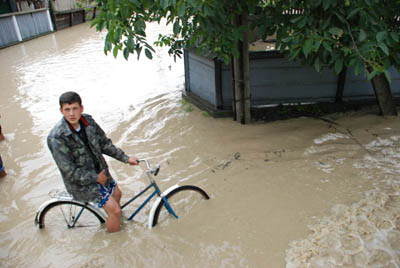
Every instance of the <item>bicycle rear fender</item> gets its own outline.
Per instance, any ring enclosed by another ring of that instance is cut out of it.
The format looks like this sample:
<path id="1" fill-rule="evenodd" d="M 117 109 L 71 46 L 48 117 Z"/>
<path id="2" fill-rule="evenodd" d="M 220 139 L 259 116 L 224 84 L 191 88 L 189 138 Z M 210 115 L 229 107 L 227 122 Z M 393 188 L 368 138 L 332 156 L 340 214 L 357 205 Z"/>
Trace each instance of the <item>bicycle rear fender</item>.
<path id="1" fill-rule="evenodd" d="M 179 187 L 179 185 L 177 184 L 172 186 L 163 192 L 161 196 L 157 197 L 157 198 L 153 204 L 149 214 L 148 221 L 148 226 L 150 230 L 152 227 L 154 215 L 157 207 L 160 203 L 162 200 L 162 196 L 165 196 L 169 194 L 170 192 Z"/>
<path id="2" fill-rule="evenodd" d="M 70 197 L 59 197 L 57 198 L 53 198 L 43 203 L 38 209 L 36 213 L 35 220 L 35 224 L 36 226 L 39 222 L 38 221 L 41 214 L 46 207 L 53 203 L 61 201 L 72 201 L 72 202 L 84 205 L 86 203 L 78 201 L 72 199 L 74 198 Z M 103 210 L 96 207 L 90 204 L 87 204 L 87 207 L 89 207 L 93 210 L 97 212 L 104 220 L 105 222 L 107 219 L 107 217 Z"/>

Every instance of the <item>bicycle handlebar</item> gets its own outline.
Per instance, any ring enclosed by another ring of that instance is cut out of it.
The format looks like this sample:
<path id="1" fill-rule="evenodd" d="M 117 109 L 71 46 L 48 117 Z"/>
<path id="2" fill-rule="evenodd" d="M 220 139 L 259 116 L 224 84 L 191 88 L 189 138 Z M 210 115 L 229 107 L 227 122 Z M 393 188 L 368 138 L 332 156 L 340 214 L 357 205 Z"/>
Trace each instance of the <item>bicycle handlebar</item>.
<path id="1" fill-rule="evenodd" d="M 137 159 L 138 163 L 143 162 L 146 164 L 147 170 L 146 172 L 150 174 L 154 174 L 152 175 L 157 176 L 158 173 L 160 169 L 160 165 L 156 165 L 158 166 L 154 169 L 152 169 L 148 160 L 146 159 L 139 159 L 141 160 Z"/>

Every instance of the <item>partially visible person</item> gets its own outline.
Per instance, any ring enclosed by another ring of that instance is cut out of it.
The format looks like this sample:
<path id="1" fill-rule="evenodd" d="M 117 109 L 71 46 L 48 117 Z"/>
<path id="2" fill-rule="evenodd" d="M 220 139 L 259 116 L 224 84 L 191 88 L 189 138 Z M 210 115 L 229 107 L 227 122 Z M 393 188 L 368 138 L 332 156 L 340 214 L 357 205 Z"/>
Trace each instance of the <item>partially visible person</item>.
<path id="1" fill-rule="evenodd" d="M 77 200 L 85 202 L 92 202 L 96 203 L 106 211 L 108 216 L 106 226 L 108 232 L 116 232 L 120 230 L 120 218 L 121 214 L 120 201 L 122 194 L 116 182 L 111 175 L 107 164 L 103 156 L 105 154 L 125 163 L 132 165 L 138 165 L 138 158 L 126 155 L 121 149 L 116 147 L 100 127 L 90 115 L 83 113 L 84 108 L 80 96 L 74 92 L 66 92 L 59 97 L 60 111 L 63 117 L 53 128 L 50 132 L 47 138 L 48 146 L 57 165 L 61 173 L 67 191 Z"/>
<path id="2" fill-rule="evenodd" d="M 5 177 L 7 174 L 5 170 L 5 168 L 2 161 L 1 154 L 0 156 L 0 178 Z"/>
<path id="3" fill-rule="evenodd" d="M 7 174 L 4 167 L 1 156 L 0 154 L 0 178 L 5 177 Z M 0 141 L 3 141 L 5 138 L 2 132 L 2 129 L 0 124 Z M 1 119 L 1 114 L 0 117 Z"/>
<path id="4" fill-rule="evenodd" d="M 5 138 L 2 132 L 2 128 L 0 124 L 0 141 L 3 141 Z M 0 113 L 0 117 L 1 119 L 1 115 Z"/>

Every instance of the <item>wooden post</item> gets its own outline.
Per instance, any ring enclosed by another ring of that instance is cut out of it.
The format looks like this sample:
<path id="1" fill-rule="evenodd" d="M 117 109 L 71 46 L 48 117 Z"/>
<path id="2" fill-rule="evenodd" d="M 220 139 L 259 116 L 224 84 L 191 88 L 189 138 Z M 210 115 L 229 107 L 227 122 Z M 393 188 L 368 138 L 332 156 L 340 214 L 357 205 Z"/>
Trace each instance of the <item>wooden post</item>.
<path id="1" fill-rule="evenodd" d="M 335 101 L 337 103 L 341 103 L 343 100 L 343 95 L 345 83 L 347 70 L 347 67 L 344 67 L 340 73 L 338 77 L 337 86 L 336 96 Z"/>
<path id="2" fill-rule="evenodd" d="M 241 122 L 242 114 L 242 107 L 240 104 L 242 99 L 241 88 L 243 79 L 242 76 L 243 72 L 242 71 L 242 43 L 243 42 L 239 41 L 236 44 L 236 48 L 239 52 L 239 56 L 238 58 L 234 58 L 233 64 L 234 74 L 235 96 L 235 100 L 234 107 L 235 105 L 236 116 L 235 116 L 237 121 Z M 241 18 L 242 17 L 238 16 L 235 19 L 235 28 L 239 28 L 241 24 Z"/>
<path id="3" fill-rule="evenodd" d="M 219 109 L 223 109 L 223 105 L 222 86 L 222 76 L 221 78 L 222 72 L 222 66 L 221 61 L 216 58 L 214 60 L 215 78 L 216 99 L 216 108 Z"/>
<path id="4" fill-rule="evenodd" d="M 234 64 L 234 58 L 232 55 L 231 60 L 231 64 L 230 62 L 231 70 L 231 78 L 232 96 L 232 110 L 233 120 L 235 121 L 237 120 L 236 111 L 236 103 L 235 86 L 235 81 Z"/>
<path id="5" fill-rule="evenodd" d="M 243 37 L 243 44 L 241 54 L 242 52 L 243 70 L 243 100 L 242 104 L 243 108 L 243 117 L 241 123 L 246 124 L 250 123 L 251 119 L 251 114 L 250 110 L 251 102 L 250 104 L 251 96 L 250 86 L 249 63 L 249 29 L 248 14 L 244 13 L 242 16 L 242 25 L 246 25 L 246 31 Z"/>

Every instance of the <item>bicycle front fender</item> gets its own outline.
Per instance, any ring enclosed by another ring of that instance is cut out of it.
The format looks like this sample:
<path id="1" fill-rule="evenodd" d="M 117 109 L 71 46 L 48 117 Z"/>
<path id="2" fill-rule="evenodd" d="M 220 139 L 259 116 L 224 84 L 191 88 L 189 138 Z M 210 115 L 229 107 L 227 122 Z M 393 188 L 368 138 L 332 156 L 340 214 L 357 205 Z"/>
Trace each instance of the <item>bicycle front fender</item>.
<path id="1" fill-rule="evenodd" d="M 175 185 L 174 185 L 169 188 L 162 193 L 161 196 L 157 197 L 157 198 L 153 204 L 149 214 L 148 221 L 148 226 L 150 230 L 152 227 L 154 216 L 156 209 L 159 204 L 162 200 L 162 197 L 167 195 L 172 191 L 179 187 L 179 185 L 177 184 Z"/>

